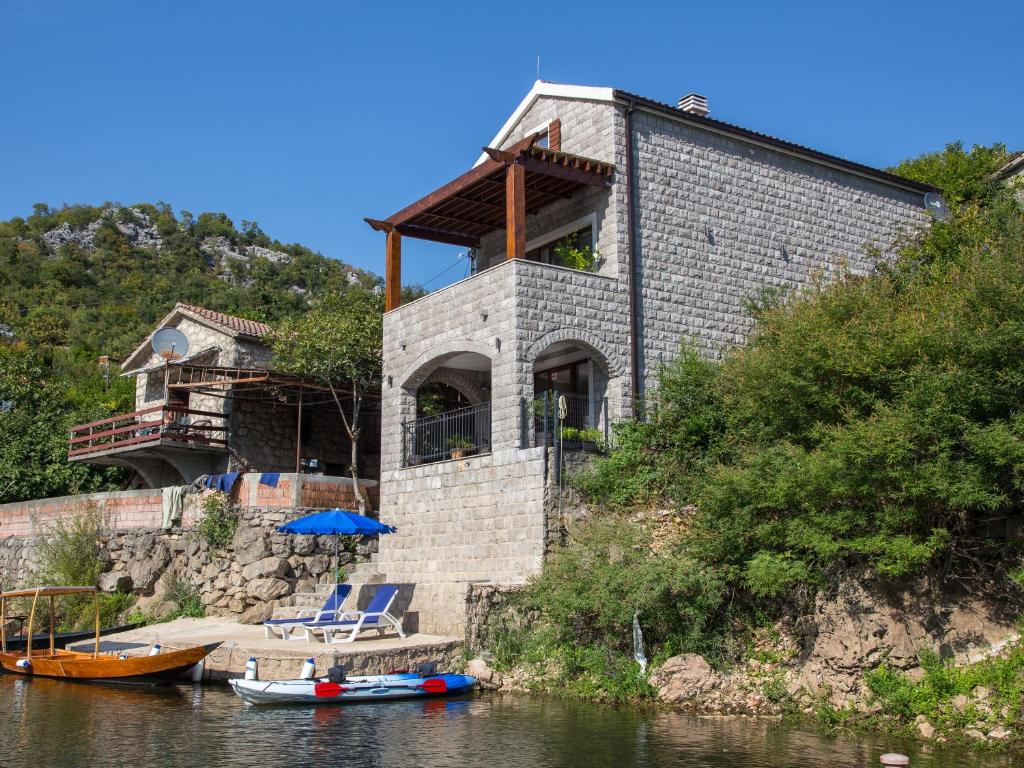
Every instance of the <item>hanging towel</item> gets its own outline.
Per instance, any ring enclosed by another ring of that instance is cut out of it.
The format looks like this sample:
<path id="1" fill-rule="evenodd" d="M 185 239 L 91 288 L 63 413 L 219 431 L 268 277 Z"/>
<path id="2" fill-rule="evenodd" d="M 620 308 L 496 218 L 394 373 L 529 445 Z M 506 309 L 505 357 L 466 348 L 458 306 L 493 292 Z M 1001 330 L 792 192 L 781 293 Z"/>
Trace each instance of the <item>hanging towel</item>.
<path id="1" fill-rule="evenodd" d="M 280 477 L 280 472 L 265 472 L 261 474 L 259 482 L 260 484 L 275 488 L 277 487 Z"/>
<path id="2" fill-rule="evenodd" d="M 164 487 L 161 494 L 162 502 L 162 528 L 166 530 L 181 522 L 183 509 L 183 497 L 184 491 L 188 486 L 182 487 L 178 486 Z"/>
<path id="3" fill-rule="evenodd" d="M 206 479 L 206 486 L 220 491 L 226 493 L 230 493 L 233 486 L 240 474 L 239 472 L 228 472 L 230 473 L 210 475 Z"/>

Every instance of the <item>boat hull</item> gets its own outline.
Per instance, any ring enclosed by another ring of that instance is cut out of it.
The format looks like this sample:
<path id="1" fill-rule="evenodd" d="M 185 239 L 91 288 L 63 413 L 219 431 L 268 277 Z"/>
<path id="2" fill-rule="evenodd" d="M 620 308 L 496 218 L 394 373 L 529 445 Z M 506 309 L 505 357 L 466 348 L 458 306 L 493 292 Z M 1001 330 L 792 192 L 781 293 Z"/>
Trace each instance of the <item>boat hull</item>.
<path id="1" fill-rule="evenodd" d="M 173 650 L 150 656 L 135 656 L 124 658 L 114 655 L 102 655 L 95 657 L 91 654 L 72 651 L 59 651 L 54 654 L 32 655 L 27 668 L 18 665 L 18 661 L 26 659 L 24 653 L 0 653 L 0 664 L 6 672 L 28 676 L 56 678 L 87 682 L 98 682 L 122 684 L 155 685 L 172 683 L 221 644 L 215 643 L 181 650 Z"/>
<path id="2" fill-rule="evenodd" d="M 352 677 L 341 683 L 332 683 L 325 678 L 309 680 L 285 680 L 269 681 L 234 679 L 229 681 L 235 693 L 247 703 L 252 705 L 301 703 L 310 704 L 332 704 L 337 705 L 459 695 L 472 691 L 477 683 L 476 679 L 467 675 L 445 674 L 425 678 L 415 674 L 405 673 L 388 675 Z"/>

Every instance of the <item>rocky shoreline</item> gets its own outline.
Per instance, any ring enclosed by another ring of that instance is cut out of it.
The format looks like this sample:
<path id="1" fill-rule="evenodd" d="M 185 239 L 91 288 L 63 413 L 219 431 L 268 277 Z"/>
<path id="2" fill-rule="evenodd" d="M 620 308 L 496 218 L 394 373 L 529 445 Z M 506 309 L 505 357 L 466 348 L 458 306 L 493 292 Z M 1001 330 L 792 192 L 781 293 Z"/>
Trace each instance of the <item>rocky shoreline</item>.
<path id="1" fill-rule="evenodd" d="M 1024 742 L 1018 724 L 1024 703 L 1018 695 L 1015 711 L 1006 694 L 983 684 L 969 684 L 964 692 L 947 695 L 937 689 L 930 712 L 917 715 L 900 699 L 928 677 L 928 652 L 934 652 L 940 668 L 965 671 L 959 685 L 971 679 L 971 669 L 1002 663 L 1001 677 L 1013 671 L 1024 651 L 1016 620 L 1022 608 L 1013 598 L 979 597 L 960 588 L 924 578 L 899 590 L 868 573 L 851 574 L 817 595 L 806 615 L 792 616 L 756 632 L 744 661 L 719 670 L 698 654 L 680 654 L 647 671 L 648 693 L 652 701 L 700 716 L 782 717 L 816 721 L 831 728 L 890 732 L 939 744 L 968 744 L 999 748 L 1019 748 Z M 485 652 L 468 662 L 467 672 L 478 678 L 483 689 L 525 692 L 557 692 L 558 669 L 539 666 L 499 671 Z M 889 685 L 895 692 L 872 690 L 868 678 L 881 674 L 874 686 Z M 1024 689 L 1024 670 L 1013 672 Z"/>

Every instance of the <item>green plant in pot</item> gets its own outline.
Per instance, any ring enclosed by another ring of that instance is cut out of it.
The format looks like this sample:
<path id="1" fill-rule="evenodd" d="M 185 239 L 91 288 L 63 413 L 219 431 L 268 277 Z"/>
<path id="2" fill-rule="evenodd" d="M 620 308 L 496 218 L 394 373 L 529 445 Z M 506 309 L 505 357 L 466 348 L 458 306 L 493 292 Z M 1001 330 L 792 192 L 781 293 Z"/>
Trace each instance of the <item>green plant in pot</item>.
<path id="1" fill-rule="evenodd" d="M 450 455 L 452 459 L 458 459 L 464 456 L 475 448 L 474 442 L 464 435 L 457 434 L 450 436 L 447 440 L 447 445 L 450 451 Z"/>
<path id="2" fill-rule="evenodd" d="M 588 245 L 579 248 L 577 235 L 573 234 L 565 238 L 554 247 L 554 253 L 562 266 L 583 271 L 595 272 L 595 263 L 599 254 Z"/>

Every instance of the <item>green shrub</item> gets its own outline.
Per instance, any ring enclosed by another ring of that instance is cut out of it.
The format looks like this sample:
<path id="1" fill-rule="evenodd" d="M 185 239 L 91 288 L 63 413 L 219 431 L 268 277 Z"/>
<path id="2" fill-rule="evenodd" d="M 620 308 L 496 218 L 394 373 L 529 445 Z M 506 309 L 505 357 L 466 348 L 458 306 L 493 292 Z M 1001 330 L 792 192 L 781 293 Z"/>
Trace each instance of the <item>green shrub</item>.
<path id="1" fill-rule="evenodd" d="M 171 613 L 164 618 L 170 620 L 181 617 L 202 618 L 205 612 L 200 595 L 196 587 L 189 581 L 187 577 L 175 571 L 168 571 L 162 579 L 162 583 L 164 599 L 172 608 Z"/>
<path id="2" fill-rule="evenodd" d="M 215 492 L 205 497 L 203 504 L 203 515 L 196 527 L 198 532 L 212 547 L 224 549 L 231 543 L 239 521 L 237 510 L 231 507 L 226 494 Z"/>
<path id="3" fill-rule="evenodd" d="M 95 586 L 103 569 L 100 538 L 104 524 L 103 514 L 94 506 L 84 508 L 45 524 L 33 523 L 40 532 L 35 541 L 37 561 L 34 577 L 39 583 L 63 586 Z"/>

